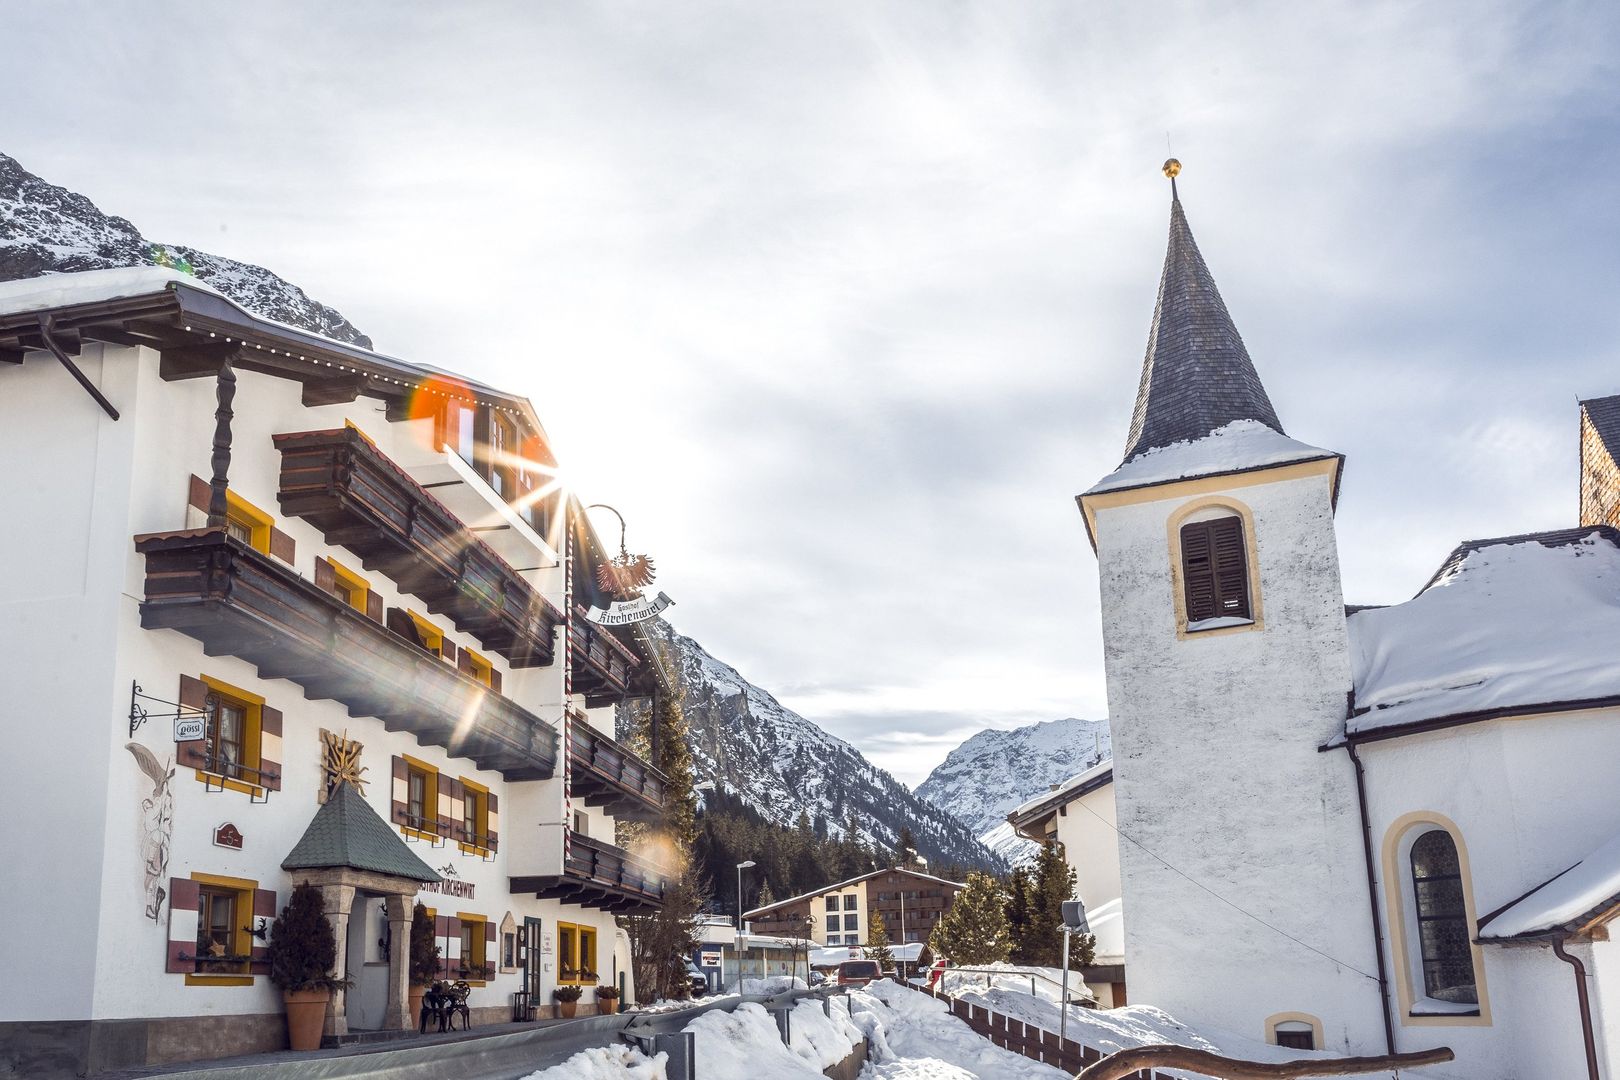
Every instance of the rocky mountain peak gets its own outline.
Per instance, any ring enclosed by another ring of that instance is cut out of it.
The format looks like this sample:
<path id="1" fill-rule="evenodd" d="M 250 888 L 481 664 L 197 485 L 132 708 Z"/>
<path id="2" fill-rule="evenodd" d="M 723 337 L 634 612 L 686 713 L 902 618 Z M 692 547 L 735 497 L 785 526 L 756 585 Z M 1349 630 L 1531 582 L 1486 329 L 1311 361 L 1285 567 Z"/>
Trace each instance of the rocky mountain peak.
<path id="1" fill-rule="evenodd" d="M 372 342 L 335 309 L 308 296 L 303 290 L 264 268 L 184 246 L 152 243 L 127 219 L 103 213 L 89 198 L 39 178 L 10 156 L 0 152 L 0 282 L 51 274 L 144 265 L 176 265 L 256 314 L 350 344 L 371 349 Z"/>

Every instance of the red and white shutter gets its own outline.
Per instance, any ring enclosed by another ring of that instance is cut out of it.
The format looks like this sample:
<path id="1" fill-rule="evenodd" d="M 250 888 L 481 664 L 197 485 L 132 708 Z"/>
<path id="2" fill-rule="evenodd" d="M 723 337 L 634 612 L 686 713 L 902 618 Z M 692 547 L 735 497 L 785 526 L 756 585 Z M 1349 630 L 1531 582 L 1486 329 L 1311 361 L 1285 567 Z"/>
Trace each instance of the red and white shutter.
<path id="1" fill-rule="evenodd" d="M 261 709 L 261 732 L 259 773 L 259 785 L 268 790 L 281 791 L 282 783 L 281 777 L 283 753 L 283 715 L 281 711 L 264 705 Z"/>
<path id="2" fill-rule="evenodd" d="M 268 975 L 270 970 L 268 955 L 268 929 L 277 916 L 276 899 L 278 894 L 273 890 L 255 889 L 253 893 L 252 921 L 248 924 L 256 929 L 263 918 L 267 933 L 265 939 L 254 938 L 251 949 L 250 975 Z"/>
<path id="3" fill-rule="evenodd" d="M 179 683 L 178 702 L 191 716 L 206 711 L 209 688 L 202 680 L 181 674 Z M 201 769 L 207 768 L 206 739 L 176 743 L 176 764 L 182 767 Z"/>
<path id="4" fill-rule="evenodd" d="M 403 757 L 396 755 L 392 757 L 391 783 L 391 820 L 396 824 L 403 826 L 409 825 L 409 796 L 408 765 Z"/>
<path id="5" fill-rule="evenodd" d="M 487 839 L 484 845 L 491 851 L 495 851 L 497 847 L 498 835 L 498 807 L 499 803 L 498 796 L 492 791 L 487 797 Z"/>
<path id="6" fill-rule="evenodd" d="M 188 878 L 170 878 L 169 883 L 169 912 L 167 949 L 165 971 L 171 973 L 194 973 L 197 967 L 195 958 L 198 950 L 200 890 L 197 883 Z"/>

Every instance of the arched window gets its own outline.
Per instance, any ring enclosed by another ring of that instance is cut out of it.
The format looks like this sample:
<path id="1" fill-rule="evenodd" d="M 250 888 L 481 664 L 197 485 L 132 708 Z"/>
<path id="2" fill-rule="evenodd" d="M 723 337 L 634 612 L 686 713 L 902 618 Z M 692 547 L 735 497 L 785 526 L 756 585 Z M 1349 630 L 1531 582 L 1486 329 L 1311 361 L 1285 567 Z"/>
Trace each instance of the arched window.
<path id="1" fill-rule="evenodd" d="M 1460 862 L 1456 845 L 1449 833 L 1436 828 L 1419 836 L 1411 845 L 1410 860 L 1425 995 L 1436 1000 L 1458 1004 L 1479 1004 Z"/>

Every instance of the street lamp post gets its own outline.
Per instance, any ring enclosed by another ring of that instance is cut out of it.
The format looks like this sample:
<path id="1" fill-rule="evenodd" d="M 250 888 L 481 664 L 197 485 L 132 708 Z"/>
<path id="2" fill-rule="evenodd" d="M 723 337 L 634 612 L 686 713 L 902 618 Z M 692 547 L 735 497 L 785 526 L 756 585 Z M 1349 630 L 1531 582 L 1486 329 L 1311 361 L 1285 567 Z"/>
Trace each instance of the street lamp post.
<path id="1" fill-rule="evenodd" d="M 738 981 L 738 989 L 740 993 L 742 983 L 742 950 L 743 912 L 742 873 L 744 869 L 756 866 L 755 860 L 741 862 L 736 865 L 737 879 L 737 919 L 736 930 Z"/>

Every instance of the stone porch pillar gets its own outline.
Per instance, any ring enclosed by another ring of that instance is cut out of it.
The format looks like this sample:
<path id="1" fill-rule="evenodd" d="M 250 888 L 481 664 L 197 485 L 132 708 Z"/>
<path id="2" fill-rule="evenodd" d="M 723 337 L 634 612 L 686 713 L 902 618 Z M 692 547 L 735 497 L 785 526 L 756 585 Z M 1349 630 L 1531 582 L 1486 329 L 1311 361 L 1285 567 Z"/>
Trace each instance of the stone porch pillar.
<path id="1" fill-rule="evenodd" d="M 343 978 L 347 967 L 349 921 L 355 890 L 353 886 L 337 884 L 324 884 L 320 886 L 323 896 L 325 914 L 331 922 L 336 937 L 337 949 L 332 976 L 337 979 Z M 324 1035 L 348 1035 L 346 1013 L 346 990 L 335 986 L 328 1001 Z"/>
<path id="2" fill-rule="evenodd" d="M 409 969 L 412 919 L 415 899 L 413 895 L 394 894 L 387 897 L 387 917 L 390 931 L 389 966 L 386 1006 L 381 1027 L 386 1030 L 404 1030 L 412 1028 L 415 1022 L 409 1011 Z"/>

